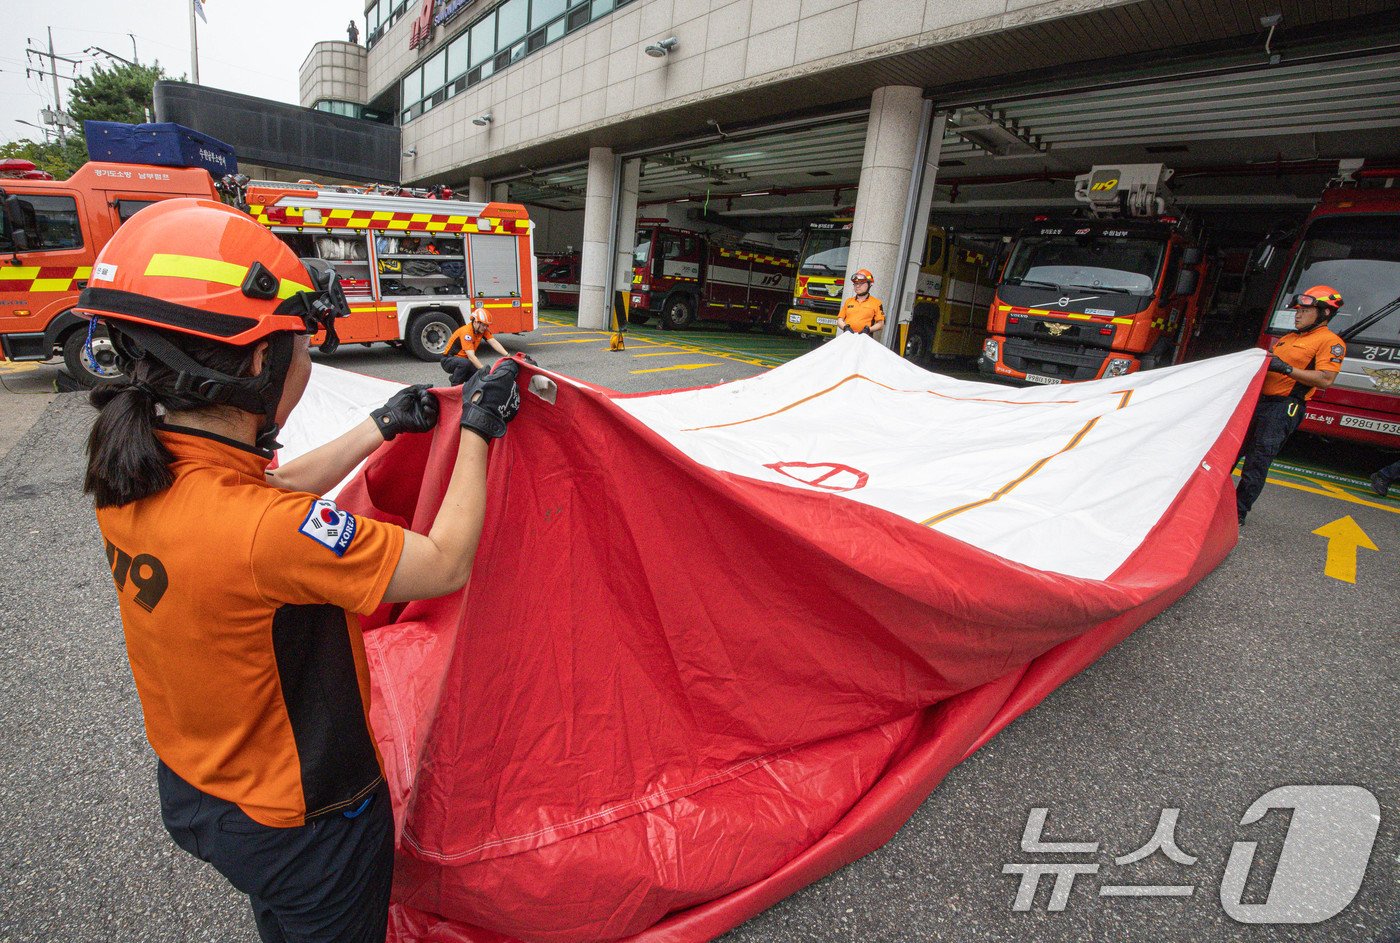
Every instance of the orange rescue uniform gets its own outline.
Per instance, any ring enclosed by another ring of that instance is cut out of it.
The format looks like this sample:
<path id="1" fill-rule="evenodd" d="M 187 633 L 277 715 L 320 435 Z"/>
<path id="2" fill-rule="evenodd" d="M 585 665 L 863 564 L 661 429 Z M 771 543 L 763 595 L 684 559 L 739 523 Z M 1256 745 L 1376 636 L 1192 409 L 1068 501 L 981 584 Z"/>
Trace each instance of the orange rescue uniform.
<path id="1" fill-rule="evenodd" d="M 331 501 L 274 487 L 265 480 L 268 455 L 238 442 L 195 430 L 162 427 L 157 436 L 173 456 L 174 483 L 166 490 L 129 504 L 96 511 L 118 594 L 127 648 L 150 742 L 160 759 L 181 778 L 204 793 L 235 803 L 256 822 L 273 827 L 298 827 L 312 817 L 358 805 L 382 780 L 380 760 L 369 726 L 370 684 L 359 622 L 347 612 L 369 613 L 379 605 L 399 560 L 404 540 L 402 528 L 344 512 Z"/>
<path id="2" fill-rule="evenodd" d="M 1298 369 L 1319 370 L 1335 373 L 1340 371 L 1346 348 L 1344 341 L 1326 326 L 1320 325 L 1305 332 L 1292 332 L 1278 339 L 1271 352 L 1280 359 Z M 1267 374 L 1260 394 L 1266 396 L 1289 396 L 1294 394 L 1295 388 L 1306 389 L 1303 399 L 1309 399 L 1317 392 L 1316 388 L 1304 386 L 1283 373 L 1271 372 Z"/>
<path id="3" fill-rule="evenodd" d="M 481 344 L 494 335 L 488 328 L 483 328 L 480 333 L 475 332 L 471 321 L 460 327 L 450 336 L 444 351 L 445 356 L 462 356 L 468 351 L 474 352 L 478 350 Z M 455 345 L 460 345 L 460 351 L 455 351 Z"/>
<path id="4" fill-rule="evenodd" d="M 852 331 L 858 333 L 868 327 L 873 331 L 883 325 L 885 319 L 882 304 L 877 298 L 868 295 L 863 301 L 853 296 L 845 300 L 842 306 L 838 320 Z"/>

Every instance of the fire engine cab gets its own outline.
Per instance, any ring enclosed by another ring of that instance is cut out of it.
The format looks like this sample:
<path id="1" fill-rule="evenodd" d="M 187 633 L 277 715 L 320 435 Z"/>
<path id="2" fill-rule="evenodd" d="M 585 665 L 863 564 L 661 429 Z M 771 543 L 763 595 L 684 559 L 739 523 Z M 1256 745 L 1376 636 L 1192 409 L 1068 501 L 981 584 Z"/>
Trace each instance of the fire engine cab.
<path id="1" fill-rule="evenodd" d="M 482 203 L 378 192 L 376 188 L 337 187 L 256 181 L 247 186 L 246 199 L 249 215 L 287 242 L 300 257 L 321 259 L 339 275 L 352 313 L 336 324 L 339 343 L 402 343 L 415 357 L 431 361 L 442 355 L 451 334 L 466 322 L 475 306 L 486 309 L 493 333 L 524 333 L 536 327 L 536 269 L 531 222 L 523 205 Z M 321 334 L 311 339 L 324 353 L 334 349 Z"/>
<path id="2" fill-rule="evenodd" d="M 1170 170 L 1157 163 L 1096 168 L 1076 178 L 1075 197 L 1088 206 L 1092 218 L 1040 218 L 1017 238 L 1001 276 L 990 310 L 979 370 L 1003 379 L 1053 384 L 1115 376 L 1182 361 L 1208 299 L 1213 278 L 1213 266 L 1191 226 L 1168 211 Z"/>

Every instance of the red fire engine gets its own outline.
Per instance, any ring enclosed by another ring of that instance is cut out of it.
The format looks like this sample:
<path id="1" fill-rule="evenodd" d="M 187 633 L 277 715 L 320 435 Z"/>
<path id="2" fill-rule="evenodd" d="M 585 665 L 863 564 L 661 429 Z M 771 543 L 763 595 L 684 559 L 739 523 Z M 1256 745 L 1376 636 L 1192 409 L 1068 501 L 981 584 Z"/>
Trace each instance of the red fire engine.
<path id="1" fill-rule="evenodd" d="M 756 324 L 775 332 L 783 330 L 796 270 L 796 254 L 771 247 L 660 225 L 646 225 L 638 231 L 633 263 L 630 319 L 638 324 L 656 316 L 664 329 L 683 329 L 698 321 L 720 321 L 740 330 Z"/>
<path id="2" fill-rule="evenodd" d="M 1308 402 L 1303 430 L 1385 446 L 1400 447 L 1400 306 L 1391 305 L 1400 295 L 1400 169 L 1365 169 L 1356 172 L 1353 180 L 1336 182 L 1325 190 L 1293 246 L 1258 345 L 1269 349 L 1278 337 L 1295 329 L 1291 301 L 1294 295 L 1314 285 L 1325 284 L 1341 292 L 1344 304 L 1329 326 L 1346 340 L 1347 349 L 1341 372 L 1331 387 L 1315 394 Z"/>
<path id="3" fill-rule="evenodd" d="M 248 213 L 287 242 L 301 258 L 321 258 L 339 273 L 352 313 L 336 325 L 340 343 L 402 342 L 415 357 L 431 361 L 442 354 L 449 338 L 478 305 L 487 309 L 494 333 L 526 332 L 535 329 L 535 270 L 532 226 L 524 206 L 383 194 L 372 189 L 256 182 L 247 187 Z M 329 351 L 320 334 L 312 341 Z"/>

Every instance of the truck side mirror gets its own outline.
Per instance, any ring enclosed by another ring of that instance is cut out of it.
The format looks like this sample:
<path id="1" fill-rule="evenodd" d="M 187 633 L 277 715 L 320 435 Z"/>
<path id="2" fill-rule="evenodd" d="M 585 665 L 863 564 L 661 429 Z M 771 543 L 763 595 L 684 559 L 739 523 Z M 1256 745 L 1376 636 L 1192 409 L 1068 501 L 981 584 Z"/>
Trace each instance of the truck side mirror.
<path id="1" fill-rule="evenodd" d="M 1247 274 L 1257 274 L 1266 270 L 1269 266 L 1274 256 L 1276 249 L 1275 243 L 1265 242 L 1256 248 L 1251 254 L 1246 265 Z"/>
<path id="2" fill-rule="evenodd" d="M 1179 296 L 1193 294 L 1197 287 L 1199 279 L 1198 272 L 1192 269 L 1183 269 L 1179 274 L 1176 282 L 1174 294 Z"/>
<path id="3" fill-rule="evenodd" d="M 1183 249 L 1181 260 L 1182 265 L 1189 266 L 1199 265 L 1203 258 L 1203 252 L 1201 248 L 1197 246 L 1189 246 Z"/>
<path id="4" fill-rule="evenodd" d="M 32 211 L 28 210 L 19 196 L 6 194 L 3 199 L 3 213 L 4 219 L 3 234 L 9 244 L 7 248 L 15 252 L 27 250 L 31 248 L 27 223 L 32 220 Z"/>

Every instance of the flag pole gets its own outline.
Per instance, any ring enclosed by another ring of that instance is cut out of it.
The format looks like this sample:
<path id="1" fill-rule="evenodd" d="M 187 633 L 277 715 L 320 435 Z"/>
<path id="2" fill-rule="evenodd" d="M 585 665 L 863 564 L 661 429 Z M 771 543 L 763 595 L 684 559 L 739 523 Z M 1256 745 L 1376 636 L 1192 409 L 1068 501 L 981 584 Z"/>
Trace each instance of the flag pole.
<path id="1" fill-rule="evenodd" d="M 197 44 L 197 34 L 195 12 L 198 0 L 187 0 L 190 26 L 191 60 L 191 72 L 193 84 L 199 85 L 199 74 Z"/>

